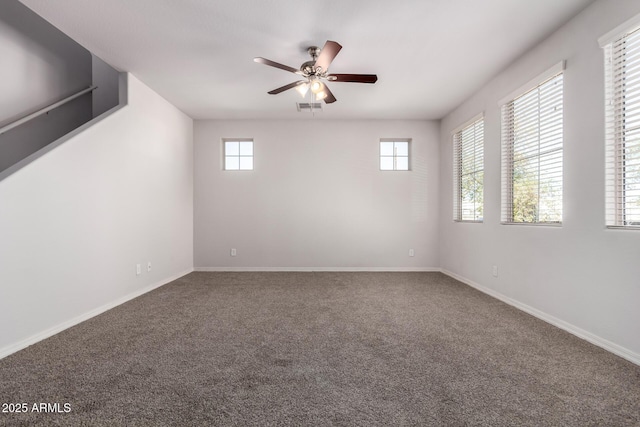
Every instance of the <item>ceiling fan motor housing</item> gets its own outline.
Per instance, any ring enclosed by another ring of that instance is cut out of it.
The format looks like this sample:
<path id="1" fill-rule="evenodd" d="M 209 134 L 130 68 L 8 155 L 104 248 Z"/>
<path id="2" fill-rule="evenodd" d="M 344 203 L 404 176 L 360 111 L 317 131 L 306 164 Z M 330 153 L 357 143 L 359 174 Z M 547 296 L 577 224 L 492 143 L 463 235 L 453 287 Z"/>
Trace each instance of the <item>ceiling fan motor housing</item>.
<path id="1" fill-rule="evenodd" d="M 309 61 L 305 62 L 301 65 L 300 70 L 305 76 L 309 76 L 314 74 L 315 72 L 314 67 L 315 61 Z"/>

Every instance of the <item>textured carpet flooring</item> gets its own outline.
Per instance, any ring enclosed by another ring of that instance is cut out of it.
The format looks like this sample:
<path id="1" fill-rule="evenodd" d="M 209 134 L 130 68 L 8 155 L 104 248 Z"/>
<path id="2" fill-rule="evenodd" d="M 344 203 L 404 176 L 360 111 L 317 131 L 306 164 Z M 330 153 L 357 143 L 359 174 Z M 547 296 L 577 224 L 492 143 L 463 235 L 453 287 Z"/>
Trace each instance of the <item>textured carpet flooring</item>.
<path id="1" fill-rule="evenodd" d="M 17 414 L 0 413 L 0 425 L 39 425 L 177 425 L 344 425 L 365 426 L 386 425 L 593 426 L 640 426 L 640 367 L 635 365 L 438 273 L 193 273 L 0 361 L 0 403 L 28 403 L 29 412 Z M 70 403 L 69 413 L 32 413 L 34 403 Z"/>

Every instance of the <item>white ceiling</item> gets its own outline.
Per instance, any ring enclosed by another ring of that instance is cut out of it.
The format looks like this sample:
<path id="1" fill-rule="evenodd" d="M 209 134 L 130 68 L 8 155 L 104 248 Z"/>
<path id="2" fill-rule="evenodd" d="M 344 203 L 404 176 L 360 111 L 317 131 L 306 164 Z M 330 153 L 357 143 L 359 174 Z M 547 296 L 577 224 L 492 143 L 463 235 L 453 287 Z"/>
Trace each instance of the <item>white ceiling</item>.
<path id="1" fill-rule="evenodd" d="M 253 62 L 254 57 L 261 56 L 296 68 L 309 59 L 305 49 L 311 45 L 322 46 L 327 39 L 338 41 L 344 47 L 329 69 L 335 73 L 376 73 L 379 79 L 375 85 L 333 82 L 329 85 L 339 102 L 326 106 L 320 116 L 330 118 L 439 119 L 462 102 L 514 59 L 548 35 L 594 0 L 327 0 L 321 1 L 279 0 L 20 0 L 25 4 L 95 54 L 119 70 L 128 71 L 193 118 L 308 118 L 295 110 L 295 102 L 303 100 L 295 90 L 268 96 L 267 91 L 297 80 L 294 74 Z"/>

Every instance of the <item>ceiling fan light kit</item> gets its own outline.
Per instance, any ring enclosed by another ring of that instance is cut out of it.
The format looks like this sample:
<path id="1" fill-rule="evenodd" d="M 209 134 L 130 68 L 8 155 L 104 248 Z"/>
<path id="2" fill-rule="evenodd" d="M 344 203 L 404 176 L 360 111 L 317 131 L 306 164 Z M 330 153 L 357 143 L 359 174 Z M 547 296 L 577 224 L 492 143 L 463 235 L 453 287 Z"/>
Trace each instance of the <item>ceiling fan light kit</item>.
<path id="1" fill-rule="evenodd" d="M 298 69 L 285 65 L 260 57 L 253 58 L 255 62 L 281 69 L 304 77 L 307 80 L 300 80 L 270 91 L 268 93 L 273 95 L 278 94 L 294 87 L 304 97 L 310 89 L 316 101 L 317 100 L 322 100 L 329 105 L 337 100 L 329 88 L 322 80 L 340 82 L 344 82 L 367 83 L 372 84 L 378 80 L 376 74 L 328 74 L 328 68 L 342 47 L 338 42 L 328 40 L 322 49 L 315 46 L 310 46 L 307 50 L 312 59 L 303 63 Z"/>

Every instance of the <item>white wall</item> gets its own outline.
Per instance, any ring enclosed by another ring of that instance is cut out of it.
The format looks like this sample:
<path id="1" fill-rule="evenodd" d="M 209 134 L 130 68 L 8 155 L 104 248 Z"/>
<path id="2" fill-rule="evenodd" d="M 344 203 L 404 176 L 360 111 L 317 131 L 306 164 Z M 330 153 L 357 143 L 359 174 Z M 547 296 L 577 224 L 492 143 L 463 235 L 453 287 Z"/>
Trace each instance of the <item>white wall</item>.
<path id="1" fill-rule="evenodd" d="M 230 269 L 426 269 L 439 267 L 437 243 L 438 223 L 438 124 L 434 122 L 406 121 L 333 121 L 316 119 L 293 121 L 195 121 L 195 268 Z M 379 171 L 379 138 L 412 138 L 412 171 Z M 254 138 L 254 171 L 222 171 L 222 138 Z M 230 257 L 230 248 L 237 248 L 237 257 Z M 409 248 L 415 249 L 415 257 L 408 257 Z"/>
<path id="2" fill-rule="evenodd" d="M 129 104 L 80 133 L 0 182 L 0 357 L 12 352 L 127 298 L 193 270 L 193 121 L 135 78 L 129 76 Z M 135 263 L 143 264 L 143 274 L 136 276 Z M 152 261 L 152 271 L 147 274 L 145 266 L 148 261 Z"/>
<path id="3" fill-rule="evenodd" d="M 440 258 L 443 269 L 549 319 L 640 363 L 640 231 L 607 230 L 604 226 L 604 88 L 603 54 L 597 42 L 598 37 L 640 12 L 640 3 L 636 0 L 602 0 L 593 4 L 546 40 L 520 58 L 442 121 L 441 136 Z M 500 225 L 500 121 L 498 101 L 562 59 L 568 61 L 564 79 L 564 215 L 562 228 Z M 452 153 L 451 130 L 483 110 L 485 114 L 485 218 L 484 224 L 452 223 Z M 499 277 L 491 277 L 492 264 L 499 267 Z"/>

